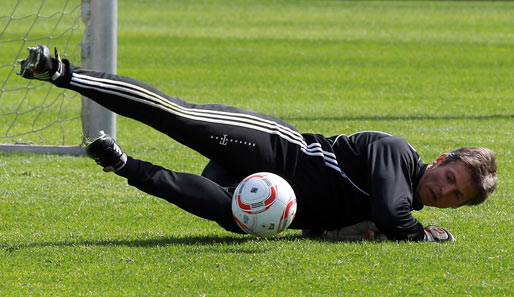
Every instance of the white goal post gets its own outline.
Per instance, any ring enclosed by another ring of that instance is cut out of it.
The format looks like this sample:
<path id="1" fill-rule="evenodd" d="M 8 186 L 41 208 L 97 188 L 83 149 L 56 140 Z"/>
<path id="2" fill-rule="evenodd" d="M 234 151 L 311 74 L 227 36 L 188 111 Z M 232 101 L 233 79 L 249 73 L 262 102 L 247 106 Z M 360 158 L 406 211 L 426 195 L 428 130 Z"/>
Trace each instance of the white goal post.
<path id="1" fill-rule="evenodd" d="M 90 69 L 116 74 L 117 62 L 117 0 L 38 0 L 9 0 L 7 4 L 3 4 L 0 17 L 0 152 L 17 152 L 84 155 L 83 137 L 94 139 L 101 129 L 116 138 L 116 119 L 115 114 L 86 98 L 78 99 L 79 95 L 72 91 L 57 88 L 49 83 L 45 82 L 25 80 L 14 74 L 20 69 L 15 60 L 24 58 L 28 55 L 27 47 L 45 43 L 53 51 L 53 47 L 57 47 L 62 57 L 69 59 L 75 64 Z"/>

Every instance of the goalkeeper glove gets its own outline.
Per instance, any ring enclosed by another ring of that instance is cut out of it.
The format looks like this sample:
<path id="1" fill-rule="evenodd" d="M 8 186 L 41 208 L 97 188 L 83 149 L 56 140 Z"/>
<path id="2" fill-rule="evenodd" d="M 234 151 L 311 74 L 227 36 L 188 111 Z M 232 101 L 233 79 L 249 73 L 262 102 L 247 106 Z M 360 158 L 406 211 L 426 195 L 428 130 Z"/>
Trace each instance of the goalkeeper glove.
<path id="1" fill-rule="evenodd" d="M 438 242 L 455 241 L 455 239 L 453 235 L 448 231 L 441 227 L 431 225 L 424 228 L 425 235 L 424 236 L 424 241 Z"/>
<path id="2" fill-rule="evenodd" d="M 64 69 L 64 65 L 56 48 L 55 51 L 55 58 L 52 57 L 50 51 L 46 45 L 38 45 L 33 47 L 28 47 L 29 55 L 27 58 L 16 61 L 21 64 L 20 71 L 16 73 L 27 79 L 35 79 L 45 81 L 55 81 L 63 75 Z"/>

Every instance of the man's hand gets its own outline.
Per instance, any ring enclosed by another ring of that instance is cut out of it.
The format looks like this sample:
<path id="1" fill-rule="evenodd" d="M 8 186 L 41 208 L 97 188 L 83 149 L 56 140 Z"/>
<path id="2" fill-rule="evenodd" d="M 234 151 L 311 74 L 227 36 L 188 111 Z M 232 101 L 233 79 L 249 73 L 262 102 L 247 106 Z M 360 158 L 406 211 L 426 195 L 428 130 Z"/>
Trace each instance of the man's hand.
<path id="1" fill-rule="evenodd" d="M 424 241 L 438 242 L 455 241 L 455 239 L 453 235 L 448 231 L 441 227 L 431 225 L 424 228 L 425 234 Z"/>
<path id="2" fill-rule="evenodd" d="M 326 232 L 324 237 L 328 239 L 338 240 L 345 241 L 361 241 L 365 240 L 376 241 L 383 241 L 388 239 L 384 234 L 383 235 L 373 222 L 369 221 L 363 221 L 354 225 L 343 227 L 339 229 L 328 231 Z"/>

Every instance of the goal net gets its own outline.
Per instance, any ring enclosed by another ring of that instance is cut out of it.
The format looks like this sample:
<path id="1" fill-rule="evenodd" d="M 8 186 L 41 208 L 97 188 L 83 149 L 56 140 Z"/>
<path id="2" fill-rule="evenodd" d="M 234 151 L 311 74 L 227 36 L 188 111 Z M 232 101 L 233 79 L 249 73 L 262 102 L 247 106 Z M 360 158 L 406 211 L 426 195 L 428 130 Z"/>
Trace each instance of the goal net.
<path id="1" fill-rule="evenodd" d="M 88 125 L 84 120 L 83 100 L 87 106 L 87 99 L 82 100 L 80 95 L 72 91 L 58 88 L 49 83 L 35 80 L 27 80 L 16 75 L 20 65 L 15 61 L 28 57 L 27 48 L 38 44 L 47 45 L 53 54 L 53 47 L 57 48 L 62 58 L 69 59 L 74 65 L 89 64 L 87 60 L 81 61 L 81 52 L 89 47 L 87 43 L 81 46 L 82 38 L 92 34 L 84 34 L 90 26 L 89 22 L 94 22 L 90 17 L 90 7 L 104 1 L 84 0 L 3 0 L 0 15 L 0 151 L 21 151 L 40 152 L 81 154 L 84 150 L 79 147 L 82 143 L 83 125 Z M 53 149 L 47 151 L 46 147 L 65 148 L 65 150 Z M 43 146 L 41 150 L 31 148 Z"/>

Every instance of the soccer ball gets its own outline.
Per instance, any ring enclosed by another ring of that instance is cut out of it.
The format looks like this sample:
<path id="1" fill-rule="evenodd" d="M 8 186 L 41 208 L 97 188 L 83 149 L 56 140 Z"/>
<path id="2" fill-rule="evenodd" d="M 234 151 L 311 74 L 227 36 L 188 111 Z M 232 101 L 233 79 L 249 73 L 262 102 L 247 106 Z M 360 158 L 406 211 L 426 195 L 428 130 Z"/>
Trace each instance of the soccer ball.
<path id="1" fill-rule="evenodd" d="M 270 237 L 287 229 L 292 222 L 295 216 L 297 207 L 295 194 L 289 183 L 279 176 L 275 174 L 266 172 L 261 172 L 250 175 L 239 184 L 235 190 L 232 201 L 232 211 L 235 220 L 242 230 L 249 234 L 261 237 Z"/>

